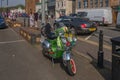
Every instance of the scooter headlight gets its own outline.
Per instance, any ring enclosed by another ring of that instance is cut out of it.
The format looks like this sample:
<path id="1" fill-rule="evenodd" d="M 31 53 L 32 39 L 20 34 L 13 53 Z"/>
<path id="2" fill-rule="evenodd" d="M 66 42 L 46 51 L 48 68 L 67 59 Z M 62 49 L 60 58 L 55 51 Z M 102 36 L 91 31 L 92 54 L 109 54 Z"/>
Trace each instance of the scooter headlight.
<path id="1" fill-rule="evenodd" d="M 62 42 L 65 43 L 67 42 L 66 38 L 62 38 Z"/>
<path id="2" fill-rule="evenodd" d="M 75 38 L 74 36 L 73 41 L 75 41 L 76 43 L 77 40 L 76 36 Z"/>
<path id="3" fill-rule="evenodd" d="M 49 48 L 50 48 L 50 43 L 47 43 L 46 47 Z"/>

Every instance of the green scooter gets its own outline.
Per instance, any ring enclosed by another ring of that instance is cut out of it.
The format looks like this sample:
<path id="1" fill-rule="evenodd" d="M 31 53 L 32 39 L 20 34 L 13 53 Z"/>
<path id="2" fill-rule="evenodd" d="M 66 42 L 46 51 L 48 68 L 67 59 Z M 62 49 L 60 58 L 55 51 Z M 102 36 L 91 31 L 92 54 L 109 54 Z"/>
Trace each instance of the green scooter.
<path id="1" fill-rule="evenodd" d="M 71 54 L 72 54 L 72 48 L 75 44 L 75 43 L 77 40 L 78 39 L 69 32 L 64 32 L 63 28 L 65 28 L 67 27 L 63 27 L 59 29 L 58 28 L 55 32 L 55 35 L 58 35 L 52 39 L 45 39 L 42 43 L 42 51 L 43 55 L 51 58 L 54 60 L 55 59 L 61 59 L 62 61 L 62 63 L 66 68 L 69 74 L 70 75 L 72 76 L 76 74 L 76 67 L 75 62 Z"/>

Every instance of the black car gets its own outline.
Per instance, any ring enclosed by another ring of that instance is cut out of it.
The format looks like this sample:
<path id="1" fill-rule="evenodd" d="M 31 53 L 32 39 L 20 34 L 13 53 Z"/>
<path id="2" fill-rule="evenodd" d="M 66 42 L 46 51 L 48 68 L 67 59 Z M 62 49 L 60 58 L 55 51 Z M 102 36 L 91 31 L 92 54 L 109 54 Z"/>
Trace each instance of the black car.
<path id="1" fill-rule="evenodd" d="M 54 25 L 58 24 L 60 22 L 64 23 L 68 28 L 69 26 L 69 28 L 74 30 L 76 34 L 79 33 L 89 33 L 93 32 L 97 30 L 97 26 L 92 22 L 91 23 L 88 19 L 82 18 L 76 18 L 70 17 L 66 19 L 62 19 L 58 21 L 56 21 Z"/>
<path id="2" fill-rule="evenodd" d="M 0 29 L 6 28 L 7 26 L 5 20 L 2 16 L 1 14 L 0 17 Z"/>
<path id="3" fill-rule="evenodd" d="M 79 16 L 78 15 L 74 13 L 72 13 L 68 16 L 75 17 Z"/>

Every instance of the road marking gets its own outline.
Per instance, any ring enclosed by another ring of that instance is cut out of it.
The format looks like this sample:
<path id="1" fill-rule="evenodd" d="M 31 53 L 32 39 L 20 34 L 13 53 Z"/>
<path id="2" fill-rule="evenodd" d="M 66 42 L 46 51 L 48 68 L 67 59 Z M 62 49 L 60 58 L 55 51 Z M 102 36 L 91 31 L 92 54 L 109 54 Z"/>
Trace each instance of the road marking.
<path id="1" fill-rule="evenodd" d="M 77 56 L 78 58 L 80 56 L 83 57 L 88 60 L 89 62 L 92 62 L 94 60 L 89 56 L 87 54 L 85 54 L 73 49 L 72 51 L 73 52 L 73 55 Z M 42 47 L 40 45 L 34 45 L 37 49 L 42 50 Z M 111 69 L 111 66 L 108 66 L 107 64 L 104 64 L 104 65 L 106 68 Z M 107 60 L 111 62 L 110 60 Z M 74 54 L 75 53 L 75 54 Z"/>
<path id="2" fill-rule="evenodd" d="M 15 33 L 16 33 L 11 27 L 10 29 L 11 31 Z"/>
<path id="3" fill-rule="evenodd" d="M 91 57 L 87 56 L 87 54 L 82 53 L 76 50 L 73 50 L 73 53 L 77 53 L 75 54 L 81 56 L 85 58 L 89 61 L 92 62 L 93 60 Z"/>
<path id="4" fill-rule="evenodd" d="M 104 37 L 109 39 L 113 37 L 103 35 L 103 37 Z M 99 36 L 99 34 L 94 34 L 97 36 Z"/>
<path id="5" fill-rule="evenodd" d="M 0 31 L 6 31 L 11 29 L 9 28 L 5 29 L 1 29 Z"/>
<path id="6" fill-rule="evenodd" d="M 11 43 L 22 42 L 26 41 L 24 40 L 16 40 L 14 41 L 10 41 L 0 42 L 0 44 L 4 44 Z"/>
<path id="7" fill-rule="evenodd" d="M 86 37 L 85 40 L 87 40 L 95 34 L 93 32 L 92 34 Z"/>
<path id="8" fill-rule="evenodd" d="M 98 46 L 100 45 L 96 42 L 89 40 L 85 40 L 82 38 L 78 37 L 78 40 L 91 44 L 97 46 Z M 106 45 L 103 45 L 103 47 L 109 50 L 111 50 L 111 47 Z"/>

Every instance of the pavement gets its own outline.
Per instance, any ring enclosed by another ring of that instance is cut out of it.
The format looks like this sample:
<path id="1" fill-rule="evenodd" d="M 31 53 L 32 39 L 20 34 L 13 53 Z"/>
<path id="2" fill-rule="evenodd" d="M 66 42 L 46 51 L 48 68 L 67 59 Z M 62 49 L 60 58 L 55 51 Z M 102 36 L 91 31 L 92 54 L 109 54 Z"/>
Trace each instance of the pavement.
<path id="1" fill-rule="evenodd" d="M 111 69 L 110 65 L 111 67 L 111 62 L 104 60 L 104 66 L 103 68 L 99 68 L 97 65 L 97 60 L 96 58 L 97 54 L 98 53 L 93 51 L 97 51 L 96 48 L 96 46 L 89 47 L 91 48 L 89 49 L 87 49 L 90 45 L 87 43 L 81 41 L 79 44 L 79 41 L 77 41 L 77 43 L 73 50 L 72 49 L 74 56 L 74 58 L 76 63 L 78 74 L 80 74 L 81 78 L 80 76 L 78 80 L 111 80 Z M 40 45 L 36 45 L 34 46 L 40 50 L 42 50 L 41 46 Z M 95 54 L 96 56 L 92 56 Z M 94 49 L 91 49 L 92 47 Z M 86 77 L 83 77 L 84 76 Z"/>
<path id="2" fill-rule="evenodd" d="M 107 56 L 106 54 L 111 54 L 111 50 L 109 46 L 108 50 L 107 48 L 104 48 L 105 58 L 104 64 L 108 66 L 106 69 L 106 67 L 102 68 L 103 69 L 97 67 L 97 57 L 98 47 L 97 45 L 86 42 L 80 38 L 79 38 L 77 42 L 77 45 L 74 47 L 73 52 L 75 52 L 74 57 L 75 55 L 75 60 L 77 68 L 77 74 L 73 77 L 67 76 L 65 75 L 68 75 L 62 72 L 60 72 L 66 76 L 61 76 L 63 75 L 60 74 L 56 72 L 59 70 L 55 69 L 57 68 L 53 69 L 52 73 L 49 72 L 48 74 L 52 74 L 49 76 L 47 76 L 44 71 L 43 75 L 42 77 L 41 75 L 42 79 L 41 78 L 39 79 L 35 79 L 35 77 L 30 79 L 31 78 L 25 79 L 21 79 L 23 80 L 29 80 L 27 79 L 32 80 L 111 80 L 111 56 Z M 40 45 L 31 45 L 36 48 L 36 50 L 35 48 L 36 52 L 33 52 L 36 54 L 42 56 L 41 51 Z M 48 65 L 47 62 L 49 63 L 48 61 L 45 63 L 43 63 L 47 65 L 45 66 L 50 66 L 52 65 Z M 14 30 L 18 31 L 19 30 L 18 28 L 14 28 Z M 44 62 L 43 60 L 46 60 L 44 59 L 39 61 L 41 62 L 42 64 L 42 60 Z M 55 64 L 54 68 L 55 66 L 59 66 Z M 40 62 L 38 61 L 37 61 L 38 64 Z M 31 77 L 32 75 L 31 76 L 27 76 L 27 77 Z M 30 52 L 29 52 L 29 53 L 33 54 Z M 40 70 L 39 74 L 41 72 Z M 19 80 L 20 80 L 20 79 L 16 79 Z M 35 63 L 34 65 L 36 65 Z M 41 66 L 40 64 L 39 66 Z M 35 69 L 31 69 L 33 70 Z M 35 71 L 31 71 L 33 72 Z M 2 78 L 1 80 L 3 80 Z M 14 78 L 13 80 L 15 80 Z"/>

